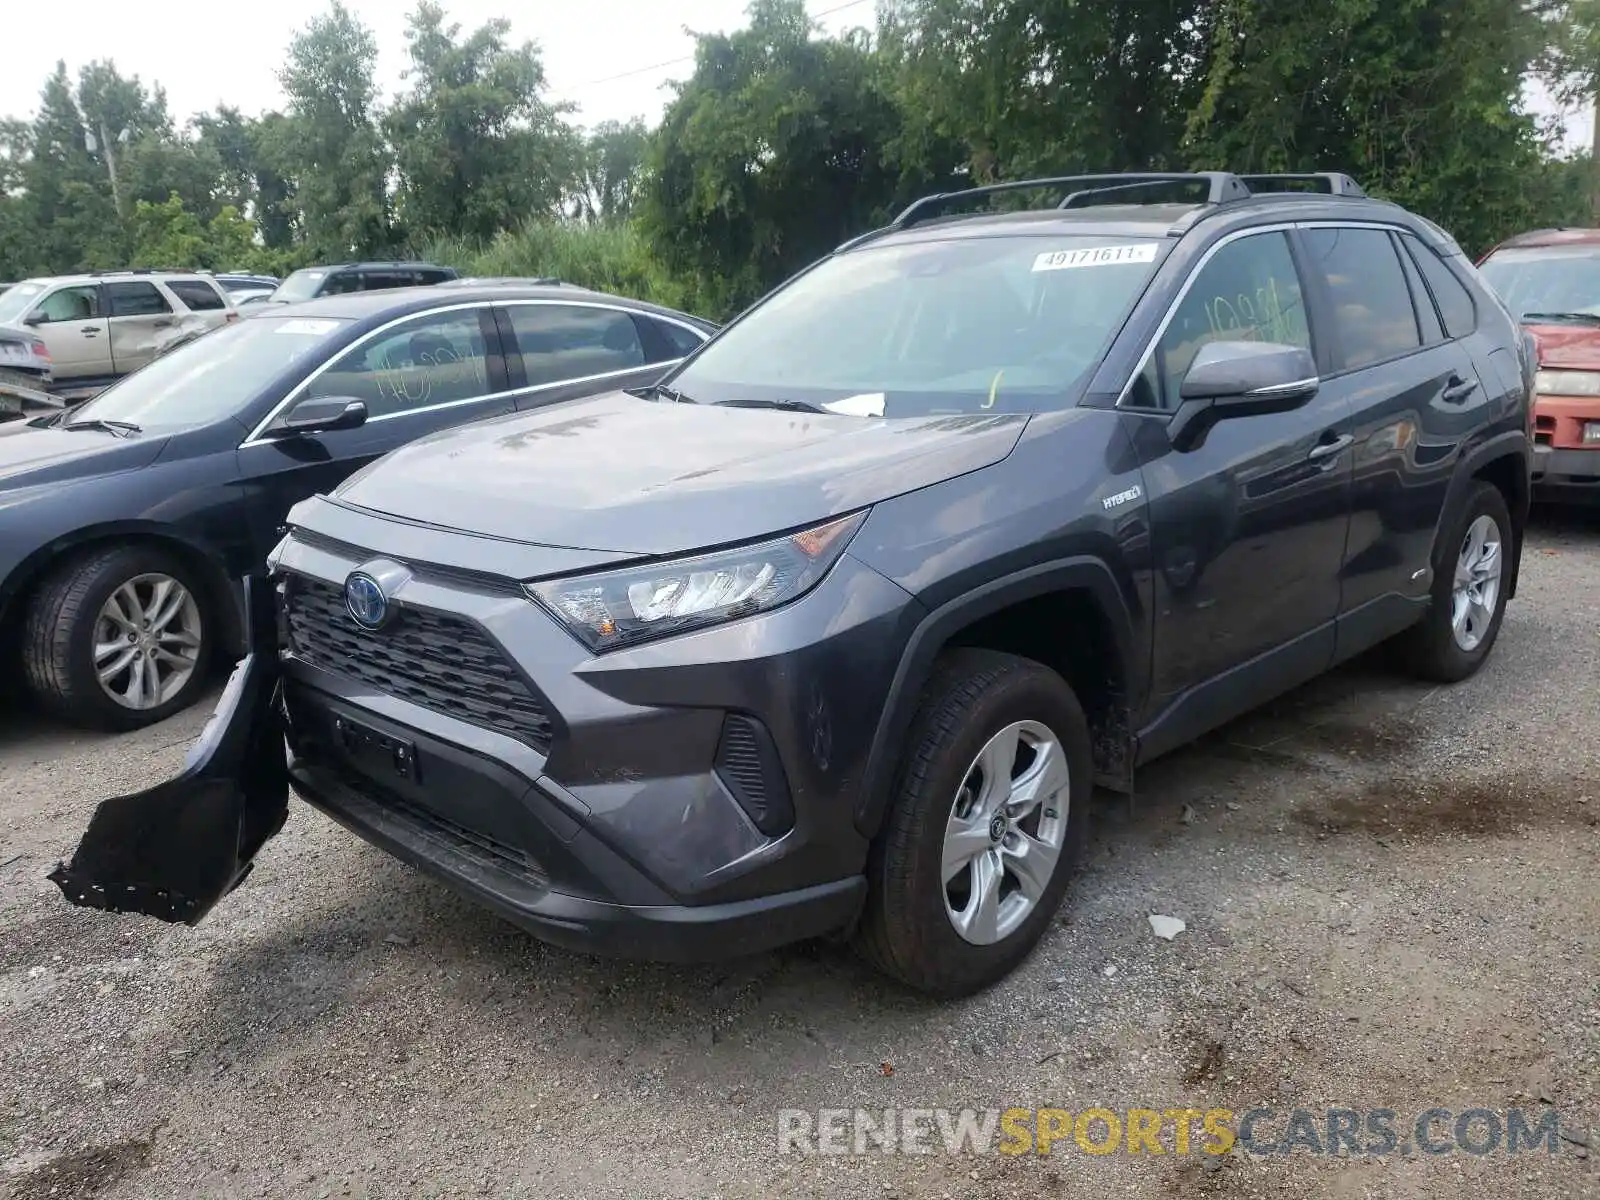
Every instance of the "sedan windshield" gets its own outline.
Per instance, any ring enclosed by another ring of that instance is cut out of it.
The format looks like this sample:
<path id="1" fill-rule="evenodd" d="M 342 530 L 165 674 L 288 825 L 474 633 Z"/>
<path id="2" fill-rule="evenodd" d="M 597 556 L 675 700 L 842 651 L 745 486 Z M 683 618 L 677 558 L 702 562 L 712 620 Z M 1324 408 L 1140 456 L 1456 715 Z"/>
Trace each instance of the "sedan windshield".
<path id="1" fill-rule="evenodd" d="M 271 381 L 292 367 L 307 370 L 322 360 L 321 350 L 347 322 L 341 320 L 261 316 L 222 327 L 153 361 L 73 411 L 66 420 L 72 423 L 87 421 L 119 422 L 139 427 L 146 432 L 170 432 L 240 415 Z"/>
<path id="2" fill-rule="evenodd" d="M 1529 315 L 1567 317 L 1600 316 L 1600 247 L 1590 244 L 1506 249 L 1496 252 L 1480 265 L 1480 272 L 1518 319 Z"/>
<path id="3" fill-rule="evenodd" d="M 829 259 L 772 296 L 713 341 L 668 382 L 674 393 L 693 402 L 821 409 L 861 416 L 907 417 L 982 412 L 1028 412 L 1062 408 L 1074 403 L 1134 301 L 1141 294 L 1165 249 L 1159 240 L 1076 235 L 1068 236 L 983 236 L 865 248 Z"/>

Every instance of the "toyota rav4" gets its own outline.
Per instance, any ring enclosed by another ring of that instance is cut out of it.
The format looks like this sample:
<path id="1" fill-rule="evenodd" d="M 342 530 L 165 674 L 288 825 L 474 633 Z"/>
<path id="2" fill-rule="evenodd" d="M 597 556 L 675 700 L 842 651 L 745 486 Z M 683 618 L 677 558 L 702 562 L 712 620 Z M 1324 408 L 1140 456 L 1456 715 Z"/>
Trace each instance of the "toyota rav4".
<path id="1" fill-rule="evenodd" d="M 655 385 L 447 431 L 394 452 L 291 513 L 266 585 L 251 592 L 251 646 L 180 777 L 106 803 L 55 880 L 73 903 L 194 922 L 237 883 L 287 814 L 289 786 L 350 829 L 558 945 L 680 961 L 746 953 L 813 936 L 844 934 L 888 974 L 933 995 L 963 995 L 997 980 L 1028 955 L 1060 903 L 1084 844 L 1092 785 L 1129 789 L 1135 768 L 1360 652 L 1392 638 L 1413 670 L 1434 681 L 1463 680 L 1490 654 L 1516 580 L 1530 483 L 1530 346 L 1448 234 L 1337 175 L 1254 177 L 1211 174 L 1043 179 L 930 197 L 814 265 L 747 312 Z M 1066 197 L 1040 211 L 962 212 L 1022 191 Z"/>

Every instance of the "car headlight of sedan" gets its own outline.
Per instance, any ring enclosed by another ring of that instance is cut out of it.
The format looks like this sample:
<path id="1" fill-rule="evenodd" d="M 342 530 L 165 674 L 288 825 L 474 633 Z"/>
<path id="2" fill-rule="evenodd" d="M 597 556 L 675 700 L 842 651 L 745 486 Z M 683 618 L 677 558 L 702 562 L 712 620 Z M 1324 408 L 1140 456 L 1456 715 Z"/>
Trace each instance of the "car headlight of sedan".
<path id="1" fill-rule="evenodd" d="M 773 610 L 806 594 L 819 583 L 844 550 L 866 515 L 864 511 L 759 543 L 702 555 L 529 584 L 526 590 L 592 650 L 598 652 L 714 625 Z"/>
<path id="2" fill-rule="evenodd" d="M 1600 396 L 1600 371 L 1572 370 L 1541 370 L 1536 373 L 1535 389 L 1541 395 L 1585 397 L 1590 396 Z"/>

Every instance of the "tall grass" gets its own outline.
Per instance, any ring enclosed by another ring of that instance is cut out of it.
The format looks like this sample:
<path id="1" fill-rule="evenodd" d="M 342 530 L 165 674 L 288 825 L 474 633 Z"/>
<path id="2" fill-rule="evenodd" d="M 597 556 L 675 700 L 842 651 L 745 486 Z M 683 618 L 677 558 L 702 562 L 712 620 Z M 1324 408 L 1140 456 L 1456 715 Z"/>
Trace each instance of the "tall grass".
<path id="1" fill-rule="evenodd" d="M 652 258 L 641 236 L 628 224 L 594 226 L 572 222 L 535 221 L 516 231 L 504 231 L 485 244 L 458 237 L 441 237 L 423 243 L 417 250 L 427 259 L 458 268 L 463 274 L 481 276 L 554 276 L 565 282 L 674 307 L 682 307 L 685 293 Z"/>

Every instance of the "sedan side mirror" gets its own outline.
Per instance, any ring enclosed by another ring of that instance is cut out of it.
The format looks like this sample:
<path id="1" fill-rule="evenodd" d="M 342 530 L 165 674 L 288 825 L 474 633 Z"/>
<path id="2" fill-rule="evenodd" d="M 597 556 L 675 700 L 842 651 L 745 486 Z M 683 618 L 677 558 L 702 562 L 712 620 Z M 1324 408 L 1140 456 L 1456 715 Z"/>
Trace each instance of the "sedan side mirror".
<path id="1" fill-rule="evenodd" d="M 1320 383 L 1314 358 L 1306 348 L 1286 344 L 1243 341 L 1216 341 L 1200 348 L 1180 386 L 1180 405 L 1168 429 L 1170 442 L 1181 451 L 1199 445 L 1209 428 L 1219 420 L 1290 411 L 1307 403 L 1319 389 Z"/>
<path id="2" fill-rule="evenodd" d="M 368 414 L 364 401 L 347 397 L 330 396 L 304 398 L 286 414 L 279 427 L 288 434 L 303 434 L 351 429 L 365 424 Z"/>

